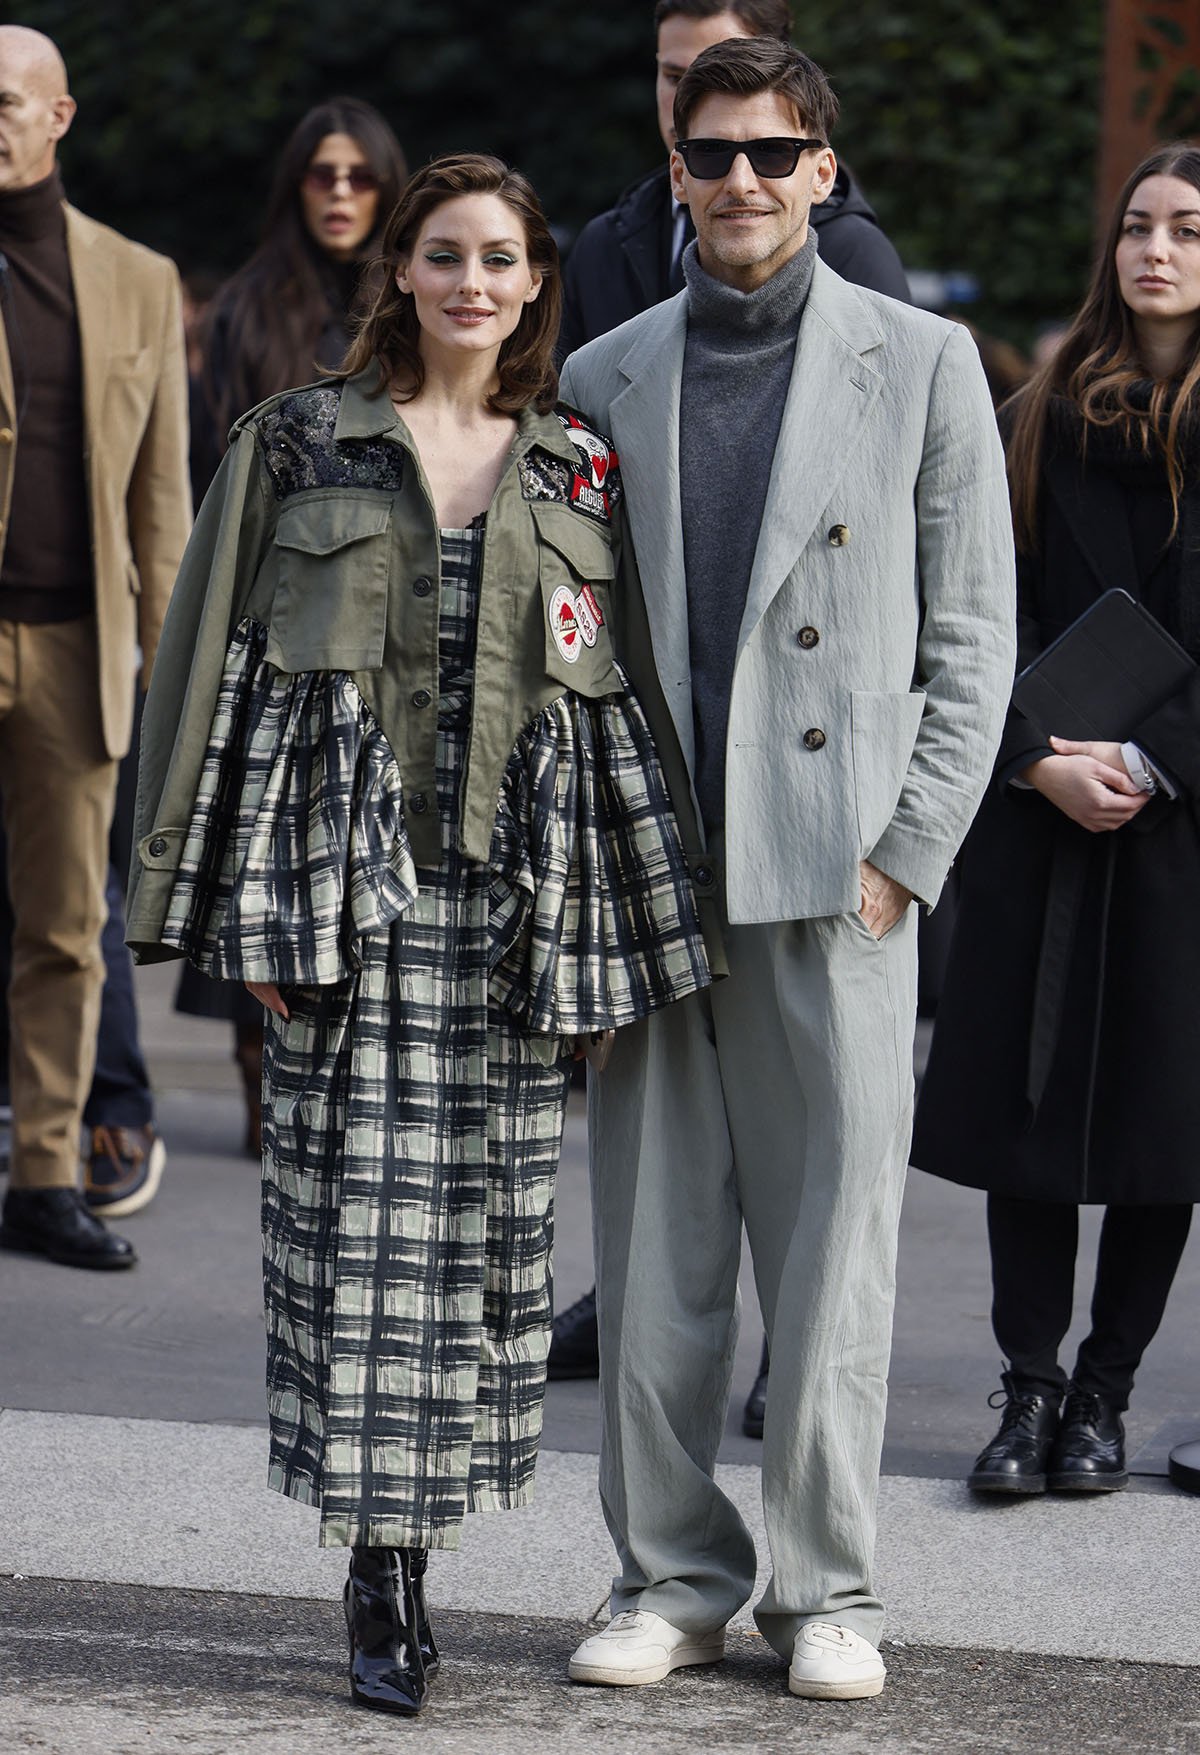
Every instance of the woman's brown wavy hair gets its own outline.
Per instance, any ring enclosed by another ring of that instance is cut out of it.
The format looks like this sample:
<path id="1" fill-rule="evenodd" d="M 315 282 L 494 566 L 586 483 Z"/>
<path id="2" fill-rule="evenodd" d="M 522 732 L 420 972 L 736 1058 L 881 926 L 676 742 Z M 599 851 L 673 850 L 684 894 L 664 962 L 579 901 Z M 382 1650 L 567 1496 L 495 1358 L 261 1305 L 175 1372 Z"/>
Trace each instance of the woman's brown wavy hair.
<path id="1" fill-rule="evenodd" d="M 1150 176 L 1178 177 L 1200 191 L 1200 147 L 1184 141 L 1159 146 L 1135 168 L 1120 191 L 1084 303 L 1057 352 L 1008 403 L 1008 469 L 1017 547 L 1026 554 L 1036 548 L 1040 476 L 1051 398 L 1062 395 L 1076 404 L 1083 418 L 1085 439 L 1088 427 L 1116 428 L 1127 443 L 1139 443 L 1148 456 L 1157 443 L 1164 457 L 1176 524 L 1184 476 L 1179 432 L 1200 415 L 1200 313 L 1192 339 L 1191 353 L 1180 378 L 1154 380 L 1148 408 L 1131 401 L 1132 386 L 1149 378 L 1148 370 L 1139 356 L 1132 314 L 1121 295 L 1114 257 L 1126 211 L 1138 186 Z"/>
<path id="2" fill-rule="evenodd" d="M 550 412 L 557 400 L 558 378 L 553 359 L 561 315 L 561 284 L 558 250 L 533 187 L 523 175 L 492 155 L 465 153 L 438 157 L 412 176 L 385 228 L 381 256 L 384 269 L 376 296 L 355 337 L 339 376 L 351 376 L 378 360 L 382 368 L 381 392 L 386 385 L 399 385 L 402 400 L 412 400 L 424 383 L 424 368 L 419 349 L 420 326 L 412 296 L 401 292 L 394 279 L 397 267 L 408 260 L 425 221 L 443 202 L 468 194 L 495 194 L 521 221 L 530 267 L 543 278 L 539 296 L 524 308 L 515 332 L 504 341 L 498 359 L 499 388 L 487 398 L 493 412 L 516 415 L 532 403 L 539 413 Z"/>

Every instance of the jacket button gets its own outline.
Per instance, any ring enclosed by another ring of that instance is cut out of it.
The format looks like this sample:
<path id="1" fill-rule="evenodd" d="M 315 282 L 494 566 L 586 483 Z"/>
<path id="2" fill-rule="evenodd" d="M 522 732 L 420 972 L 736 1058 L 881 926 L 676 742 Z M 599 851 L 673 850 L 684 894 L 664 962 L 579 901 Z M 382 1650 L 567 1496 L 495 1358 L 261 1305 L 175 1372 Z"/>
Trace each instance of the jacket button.
<path id="1" fill-rule="evenodd" d="M 412 589 L 415 595 L 422 598 L 428 596 L 432 590 L 432 580 L 426 576 L 419 576 L 414 580 Z"/>
<path id="2" fill-rule="evenodd" d="M 702 863 L 695 868 L 694 877 L 696 884 L 701 887 L 710 887 L 714 882 L 714 871 L 712 867 Z"/>
<path id="3" fill-rule="evenodd" d="M 7 446 L 11 445 L 14 440 L 14 433 L 12 429 L 8 427 L 0 428 L 0 445 Z"/>
<path id="4" fill-rule="evenodd" d="M 412 695 L 412 705 L 417 708 L 427 708 L 431 703 L 432 697 L 430 691 L 421 688 Z"/>
<path id="5" fill-rule="evenodd" d="M 819 728 L 810 728 L 803 735 L 803 746 L 810 751 L 817 751 L 824 747 L 826 740 L 826 734 Z"/>
<path id="6" fill-rule="evenodd" d="M 801 648 L 808 650 L 814 647 L 819 643 L 820 635 L 817 629 L 809 624 L 799 630 L 796 637 Z"/>
<path id="7" fill-rule="evenodd" d="M 422 792 L 418 792 L 413 794 L 409 801 L 409 807 L 413 814 L 421 814 L 426 811 L 428 802 L 426 795 Z"/>
<path id="8" fill-rule="evenodd" d="M 830 545 L 837 547 L 846 545 L 850 539 L 850 531 L 846 525 L 839 523 L 832 526 L 828 532 L 828 541 Z"/>
<path id="9" fill-rule="evenodd" d="M 168 842 L 163 836 L 156 836 L 148 843 L 148 851 L 151 857 L 160 857 L 166 854 L 168 850 Z"/>

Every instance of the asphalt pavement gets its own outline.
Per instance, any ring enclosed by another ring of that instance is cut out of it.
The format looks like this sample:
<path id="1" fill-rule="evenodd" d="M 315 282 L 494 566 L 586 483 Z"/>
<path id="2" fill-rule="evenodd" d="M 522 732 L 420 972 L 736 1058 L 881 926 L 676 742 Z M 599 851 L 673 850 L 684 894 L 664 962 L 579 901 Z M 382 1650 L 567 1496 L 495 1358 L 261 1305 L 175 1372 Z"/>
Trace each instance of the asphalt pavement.
<path id="1" fill-rule="evenodd" d="M 598 1424 L 595 1383 L 551 1385 L 535 1505 L 516 1513 L 468 1520 L 461 1553 L 433 1556 L 430 1593 L 445 1657 L 432 1702 L 416 1726 L 351 1710 L 345 1701 L 338 1596 L 346 1556 L 317 1546 L 315 1514 L 266 1491 L 256 1167 L 241 1154 L 241 1107 L 227 1026 L 173 1013 L 173 969 L 139 971 L 143 1026 L 170 1157 L 158 1200 L 123 1226 L 142 1256 L 134 1272 L 102 1277 L 0 1255 L 5 1346 L 0 1361 L 0 1752 L 32 1750 L 106 1755 L 382 1748 L 407 1735 L 434 1751 L 719 1750 L 925 1751 L 1200 1750 L 1200 1503 L 1166 1482 L 1169 1446 L 1200 1431 L 1200 1378 L 1194 1341 L 1200 1305 L 1200 1245 L 1191 1241 L 1164 1327 L 1144 1365 L 1128 1423 L 1134 1480 L 1125 1494 L 986 1504 L 970 1499 L 961 1477 L 996 1419 L 985 1403 L 999 1367 L 990 1333 L 982 1196 L 912 1174 L 905 1200 L 877 1570 L 889 1614 L 884 1651 L 890 1682 L 879 1700 L 836 1706 L 795 1701 L 745 1612 L 734 1624 L 727 1663 L 633 1691 L 579 1689 L 565 1682 L 566 1656 L 604 1609 L 612 1558 L 594 1490 Z M 557 1197 L 556 1297 L 562 1307 L 590 1283 L 585 1124 L 573 1102 Z M 743 1274 L 744 1318 L 720 1477 L 766 1551 L 758 1502 L 758 1445 L 740 1435 L 740 1405 L 756 1371 L 760 1336 L 748 1263 Z M 1074 1335 L 1081 1332 L 1097 1226 L 1089 1216 Z"/>

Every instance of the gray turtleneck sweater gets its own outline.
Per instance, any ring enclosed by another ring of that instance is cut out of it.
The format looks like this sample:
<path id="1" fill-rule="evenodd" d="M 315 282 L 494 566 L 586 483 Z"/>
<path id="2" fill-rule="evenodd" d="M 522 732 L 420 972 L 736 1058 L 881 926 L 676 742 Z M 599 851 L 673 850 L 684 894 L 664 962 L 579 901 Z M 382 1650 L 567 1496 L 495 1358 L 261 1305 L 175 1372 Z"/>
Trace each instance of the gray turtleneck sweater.
<path id="1" fill-rule="evenodd" d="M 713 278 L 700 265 L 694 242 L 682 257 L 688 292 L 688 323 L 680 401 L 680 485 L 696 748 L 696 787 L 705 829 L 710 833 L 724 825 L 725 751 L 734 659 L 793 362 L 799 324 L 810 286 L 818 247 L 812 227 L 805 244 L 761 289 L 746 295 Z"/>

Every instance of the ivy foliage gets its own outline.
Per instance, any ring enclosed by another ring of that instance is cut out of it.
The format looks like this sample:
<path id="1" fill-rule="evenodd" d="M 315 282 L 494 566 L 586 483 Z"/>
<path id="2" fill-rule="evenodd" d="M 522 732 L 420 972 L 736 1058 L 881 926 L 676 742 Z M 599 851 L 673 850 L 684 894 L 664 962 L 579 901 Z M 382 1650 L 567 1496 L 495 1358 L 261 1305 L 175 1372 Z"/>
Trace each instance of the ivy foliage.
<path id="1" fill-rule="evenodd" d="M 405 0 L 179 0 L 171 7 L 129 0 L 82 7 L 77 0 L 25 0 L 21 19 L 53 36 L 64 52 L 81 113 L 61 152 L 71 197 L 87 211 L 175 256 L 186 267 L 230 268 L 252 247 L 275 152 L 307 105 L 341 90 L 368 98 L 390 119 L 414 164 L 451 148 L 482 148 L 515 160 L 534 179 L 554 223 L 569 233 L 657 160 L 661 150 L 654 121 L 652 0 L 585 7 L 531 0 L 507 7 L 471 0 L 446 8 Z M 1077 304 L 1091 248 L 1103 5 L 1097 0 L 906 0 L 794 0 L 798 42 L 828 69 L 842 100 L 838 140 L 910 267 L 969 272 L 983 289 L 975 315 L 985 327 L 1022 339 L 1039 319 L 1056 317 Z"/>

